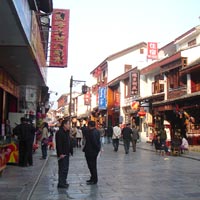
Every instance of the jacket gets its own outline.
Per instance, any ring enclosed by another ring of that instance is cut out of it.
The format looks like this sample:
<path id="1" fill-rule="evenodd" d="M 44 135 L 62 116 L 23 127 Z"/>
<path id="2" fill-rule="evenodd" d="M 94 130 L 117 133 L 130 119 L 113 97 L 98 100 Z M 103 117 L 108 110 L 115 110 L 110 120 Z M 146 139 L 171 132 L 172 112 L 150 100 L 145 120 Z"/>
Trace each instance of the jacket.
<path id="1" fill-rule="evenodd" d="M 130 127 L 126 127 L 122 129 L 122 133 L 123 139 L 127 139 L 131 140 L 132 138 L 133 131 L 132 130 Z"/>
<path id="2" fill-rule="evenodd" d="M 70 146 L 70 137 L 69 133 L 70 134 L 69 130 L 65 131 L 62 126 L 61 128 L 60 126 L 60 128 L 56 133 L 55 142 L 56 140 L 56 145 L 57 157 L 60 157 L 61 153 L 62 154 L 69 156 L 71 153 L 72 155 L 72 150 Z"/>
<path id="3" fill-rule="evenodd" d="M 84 148 L 83 147 L 83 152 L 85 152 L 85 155 L 88 156 L 97 156 L 101 148 L 100 137 L 100 132 L 95 128 L 93 129 L 88 129 L 88 130 L 85 135 L 85 140 L 86 142 Z"/>
<path id="4" fill-rule="evenodd" d="M 121 128 L 117 126 L 114 126 L 113 128 L 113 132 L 112 139 L 119 139 L 121 135 Z"/>

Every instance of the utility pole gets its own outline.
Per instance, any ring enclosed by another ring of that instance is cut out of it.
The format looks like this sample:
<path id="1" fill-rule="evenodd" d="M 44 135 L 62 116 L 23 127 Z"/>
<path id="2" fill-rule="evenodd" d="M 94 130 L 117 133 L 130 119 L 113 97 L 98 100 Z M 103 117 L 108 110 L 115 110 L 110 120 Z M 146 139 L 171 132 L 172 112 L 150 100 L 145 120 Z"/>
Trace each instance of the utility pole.
<path id="1" fill-rule="evenodd" d="M 69 108 L 69 120 L 71 125 L 72 111 L 72 90 L 74 81 L 76 83 L 78 83 L 83 82 L 84 84 L 82 87 L 82 93 L 85 94 L 87 93 L 88 86 L 86 86 L 85 82 L 87 81 L 79 80 L 73 80 L 73 76 L 71 76 L 70 81 L 70 93 Z"/>

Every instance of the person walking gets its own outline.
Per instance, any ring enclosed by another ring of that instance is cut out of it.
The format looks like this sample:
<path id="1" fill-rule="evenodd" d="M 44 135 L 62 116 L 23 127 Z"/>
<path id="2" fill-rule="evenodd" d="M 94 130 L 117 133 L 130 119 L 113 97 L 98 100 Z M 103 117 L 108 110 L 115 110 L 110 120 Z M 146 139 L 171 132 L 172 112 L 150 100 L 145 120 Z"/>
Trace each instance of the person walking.
<path id="1" fill-rule="evenodd" d="M 83 151 L 85 154 L 86 161 L 91 175 L 90 179 L 85 182 L 89 185 L 97 184 L 98 180 L 97 167 L 97 157 L 101 149 L 100 137 L 100 133 L 96 128 L 95 129 L 96 125 L 95 121 L 89 121 L 88 124 L 88 130 L 85 134 L 85 145 L 83 149 Z"/>
<path id="2" fill-rule="evenodd" d="M 137 127 L 134 125 L 133 124 L 132 133 L 133 131 L 132 136 L 132 144 L 133 152 L 136 152 L 136 147 L 137 141 L 139 138 L 139 133 Z"/>
<path id="3" fill-rule="evenodd" d="M 112 139 L 113 131 L 113 127 L 112 126 L 108 126 L 106 130 L 107 134 L 107 143 L 110 144 Z"/>
<path id="4" fill-rule="evenodd" d="M 98 129 L 100 133 L 101 149 L 101 151 L 104 151 L 103 148 L 105 141 L 105 130 L 103 126 L 103 124 L 99 124 L 99 128 Z"/>
<path id="5" fill-rule="evenodd" d="M 77 126 L 76 140 L 77 149 L 78 148 L 82 147 L 81 146 L 81 141 L 83 137 L 83 134 L 81 129 L 80 126 Z"/>
<path id="6" fill-rule="evenodd" d="M 43 160 L 41 159 L 45 159 L 47 158 L 47 154 L 48 140 L 48 132 L 49 132 L 48 128 L 48 124 L 47 122 L 43 122 L 42 127 L 42 132 L 41 143 L 42 157 L 39 159 Z"/>
<path id="7" fill-rule="evenodd" d="M 121 127 L 120 129 L 119 124 L 116 124 L 113 128 L 113 132 L 112 139 L 114 150 L 115 151 L 117 152 L 118 151 L 119 143 L 119 139 L 121 136 Z"/>
<path id="8" fill-rule="evenodd" d="M 59 129 L 56 133 L 55 142 L 56 140 L 56 150 L 58 161 L 58 183 L 57 187 L 60 188 L 68 188 L 69 184 L 67 183 L 67 179 L 69 168 L 69 156 L 72 155 L 71 149 L 70 146 L 70 124 L 69 120 L 63 120 Z"/>
<path id="9" fill-rule="evenodd" d="M 126 128 L 125 126 L 122 130 L 122 134 L 124 146 L 125 154 L 128 154 L 129 153 L 130 141 L 132 141 L 132 136 L 133 132 L 131 128 L 130 129 L 130 124 L 126 124 Z"/>

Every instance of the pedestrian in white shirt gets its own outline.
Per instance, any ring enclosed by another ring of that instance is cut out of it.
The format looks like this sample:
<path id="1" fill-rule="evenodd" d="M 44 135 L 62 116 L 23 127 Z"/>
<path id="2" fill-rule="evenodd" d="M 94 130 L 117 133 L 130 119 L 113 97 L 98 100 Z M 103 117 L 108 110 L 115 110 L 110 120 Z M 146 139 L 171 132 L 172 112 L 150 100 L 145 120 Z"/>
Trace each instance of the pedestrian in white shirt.
<path id="1" fill-rule="evenodd" d="M 114 150 L 115 151 L 117 152 L 118 150 L 119 144 L 119 140 L 121 136 L 121 127 L 120 129 L 119 124 L 116 124 L 113 128 L 113 134 L 112 139 Z"/>

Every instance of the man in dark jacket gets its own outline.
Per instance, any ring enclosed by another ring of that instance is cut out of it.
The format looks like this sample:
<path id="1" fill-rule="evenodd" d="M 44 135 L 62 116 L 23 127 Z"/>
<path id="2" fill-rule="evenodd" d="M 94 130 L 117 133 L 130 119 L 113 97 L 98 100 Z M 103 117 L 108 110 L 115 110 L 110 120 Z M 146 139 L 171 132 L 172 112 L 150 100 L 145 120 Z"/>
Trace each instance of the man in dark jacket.
<path id="1" fill-rule="evenodd" d="M 33 140 L 35 132 L 35 130 L 33 126 L 30 124 L 26 122 L 28 122 L 26 118 L 22 117 L 21 120 L 21 124 L 17 125 L 13 130 L 14 135 L 17 135 L 19 142 L 19 166 L 25 167 L 29 165 L 27 164 L 31 165 L 33 164 L 32 153 L 33 144 Z"/>
<path id="2" fill-rule="evenodd" d="M 131 128 L 130 129 L 130 124 L 127 124 L 126 127 L 125 126 L 122 130 L 122 134 L 124 146 L 125 152 L 127 155 L 129 152 L 130 143 L 132 140 L 132 136 L 133 132 Z"/>
<path id="3" fill-rule="evenodd" d="M 60 128 L 56 134 L 56 148 L 58 160 L 58 188 L 68 188 L 69 184 L 67 183 L 67 179 L 69 167 L 69 157 L 71 153 L 70 142 L 70 124 L 68 120 L 63 120 Z"/>
<path id="4" fill-rule="evenodd" d="M 87 163 L 91 176 L 91 178 L 90 179 L 86 181 L 88 185 L 92 185 L 97 183 L 98 182 L 97 167 L 97 157 L 99 152 L 101 148 L 100 137 L 100 132 L 94 127 L 96 126 L 95 121 L 89 121 L 88 124 L 88 130 L 86 134 L 85 133 L 85 138 L 86 142 L 84 148 L 83 147 L 83 152 L 85 152 L 85 155 Z"/>

